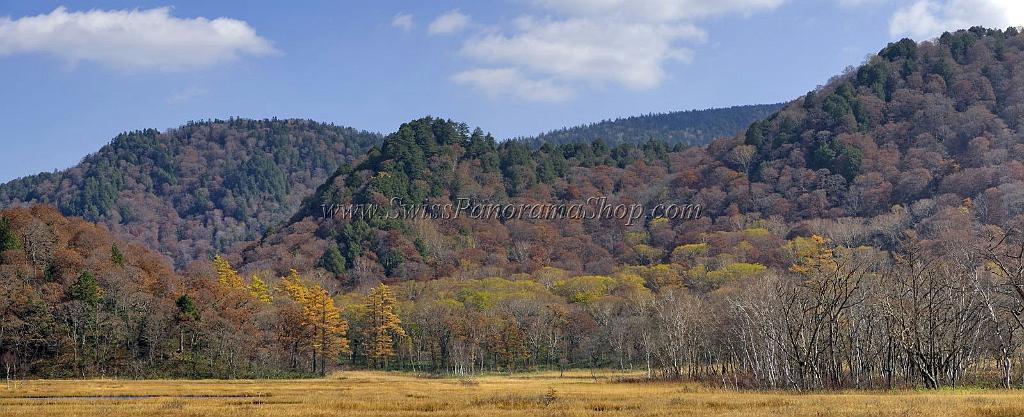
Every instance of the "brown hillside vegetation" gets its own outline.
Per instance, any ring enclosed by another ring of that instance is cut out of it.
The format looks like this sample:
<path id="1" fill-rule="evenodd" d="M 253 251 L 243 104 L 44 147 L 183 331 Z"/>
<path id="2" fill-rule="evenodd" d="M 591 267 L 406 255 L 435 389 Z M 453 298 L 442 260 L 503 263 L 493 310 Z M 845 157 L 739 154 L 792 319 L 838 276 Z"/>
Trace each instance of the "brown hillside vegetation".
<path id="1" fill-rule="evenodd" d="M 251 333 L 252 313 L 250 297 L 236 296 L 206 276 L 179 276 L 161 256 L 139 244 L 129 244 L 114 238 L 103 228 L 76 218 L 65 218 L 51 206 L 37 205 L 30 207 L 0 210 L 0 370 L 7 379 L 29 376 L 54 377 L 112 376 L 145 377 L 182 374 L 230 376 L 220 370 L 239 362 L 251 363 L 259 354 L 245 334 Z"/>
<path id="2" fill-rule="evenodd" d="M 1014 27 L 1006 31 L 973 28 L 919 44 L 907 39 L 889 45 L 863 64 L 789 104 L 769 118 L 752 124 L 743 134 L 715 141 L 706 148 L 671 147 L 657 141 L 611 148 L 602 142 L 531 148 L 515 141 L 498 143 L 480 130 L 471 132 L 464 124 L 430 118 L 407 122 L 357 164 L 344 166 L 323 184 L 287 228 L 276 232 L 242 254 L 246 269 L 273 269 L 277 274 L 318 269 L 353 287 L 413 279 L 502 276 L 555 267 L 576 273 L 607 274 L 622 265 L 669 263 L 680 245 L 708 243 L 710 255 L 727 254 L 769 266 L 785 268 L 788 260 L 775 249 L 784 238 L 819 234 L 849 248 L 864 245 L 886 250 L 897 249 L 902 232 L 912 230 L 925 239 L 941 239 L 941 229 L 962 206 L 970 208 L 969 230 L 992 226 L 1006 230 L 1024 224 L 1020 202 L 1024 197 L 1024 153 L 1020 121 L 1024 111 L 1024 38 Z M 607 197 L 610 204 L 635 203 L 654 209 L 659 204 L 701 204 L 703 217 L 699 220 L 646 217 L 635 226 L 608 220 L 557 221 L 527 219 L 410 221 L 375 218 L 323 220 L 321 208 L 354 204 L 427 203 L 455 206 L 462 197 L 474 203 L 587 203 L 591 197 Z M 735 240 L 715 237 L 749 228 L 767 228 L 770 236 L 746 249 L 734 248 Z"/>
<path id="3" fill-rule="evenodd" d="M 179 267 L 197 259 L 206 259 L 238 242 L 254 240 L 270 227 L 284 220 L 298 208 L 300 201 L 342 163 L 354 159 L 380 140 L 377 134 L 305 120 L 267 120 L 231 119 L 196 122 L 162 132 L 152 129 L 122 133 L 101 149 L 69 169 L 25 177 L 0 185 L 0 208 L 17 204 L 45 203 L 55 206 L 65 215 L 81 217 L 102 224 L 120 236 L 145 244 L 171 258 Z"/>

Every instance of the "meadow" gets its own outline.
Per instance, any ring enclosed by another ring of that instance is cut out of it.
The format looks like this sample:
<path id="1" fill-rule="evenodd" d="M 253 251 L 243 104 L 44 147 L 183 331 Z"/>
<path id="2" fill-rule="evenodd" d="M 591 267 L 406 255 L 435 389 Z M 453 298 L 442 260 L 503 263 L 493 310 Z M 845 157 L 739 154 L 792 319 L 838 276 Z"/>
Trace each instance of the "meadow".
<path id="1" fill-rule="evenodd" d="M 543 373 L 486 376 L 469 379 L 419 377 L 415 375 L 363 371 L 337 373 L 323 379 L 281 380 L 41 380 L 7 382 L 0 391 L 0 416 L 95 416 L 112 417 L 150 415 L 173 416 L 629 416 L 941 416 L 1024 416 L 1024 391 L 958 389 L 933 391 L 796 393 L 735 391 L 709 388 L 698 384 L 679 382 L 620 382 L 619 374 L 593 374 L 589 372 Z"/>

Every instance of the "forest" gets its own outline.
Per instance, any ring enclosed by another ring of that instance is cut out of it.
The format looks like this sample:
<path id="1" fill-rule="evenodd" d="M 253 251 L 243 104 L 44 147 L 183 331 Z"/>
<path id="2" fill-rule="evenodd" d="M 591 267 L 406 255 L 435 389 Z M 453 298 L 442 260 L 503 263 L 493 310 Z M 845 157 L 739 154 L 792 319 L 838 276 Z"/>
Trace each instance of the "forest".
<path id="1" fill-rule="evenodd" d="M 659 140 L 534 143 L 527 140 L 498 141 L 484 130 L 446 119 L 427 117 L 409 121 L 378 141 L 367 141 L 366 154 L 339 157 L 335 169 L 324 162 L 321 182 L 296 189 L 293 211 L 234 245 L 207 246 L 185 266 L 169 263 L 156 251 L 95 226 L 44 204 L 0 211 L 0 361 L 11 376 L 161 376 L 238 378 L 325 374 L 334 369 L 386 369 L 454 376 L 578 368 L 641 371 L 647 378 L 686 379 L 731 388 L 814 390 L 823 389 L 1024 385 L 1024 204 L 1024 33 L 975 27 L 923 42 L 902 39 L 743 130 L 699 147 Z M 631 226 L 616 218 L 558 219 L 323 218 L 321 207 L 333 204 L 450 203 L 461 198 L 490 203 L 579 203 L 598 195 L 614 203 L 701 204 L 703 215 L 696 219 L 651 218 Z M 274 174 L 230 180 L 225 186 L 240 190 L 282 189 Z M 273 169 L 252 161 L 250 169 Z"/>
<path id="2" fill-rule="evenodd" d="M 55 206 L 65 215 L 79 217 L 102 224 L 112 231 L 135 242 L 150 244 L 181 267 L 192 261 L 231 248 L 235 243 L 254 240 L 269 227 L 285 220 L 298 207 L 298 203 L 343 162 L 353 160 L 382 139 L 379 134 L 305 120 L 265 120 L 231 119 L 198 121 L 162 133 L 154 129 L 125 132 L 72 168 L 25 177 L 0 185 L 0 206 L 43 203 Z"/>
<path id="3" fill-rule="evenodd" d="M 703 146 L 723 136 L 731 136 L 747 127 L 750 123 L 767 117 L 781 108 L 783 103 L 770 104 L 734 106 L 726 108 L 717 108 L 648 114 L 598 122 L 546 132 L 531 138 L 521 138 L 537 146 L 544 144 L 559 145 L 569 143 L 587 143 L 599 139 L 610 145 L 617 145 L 627 143 L 638 145 L 652 139 L 665 142 L 671 145 L 680 144 L 692 146 Z"/>

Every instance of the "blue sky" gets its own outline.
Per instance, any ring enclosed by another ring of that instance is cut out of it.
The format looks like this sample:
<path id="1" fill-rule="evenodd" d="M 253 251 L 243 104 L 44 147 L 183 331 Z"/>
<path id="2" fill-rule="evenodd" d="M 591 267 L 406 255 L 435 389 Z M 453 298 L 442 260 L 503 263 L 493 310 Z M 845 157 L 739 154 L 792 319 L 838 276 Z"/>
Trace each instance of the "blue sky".
<path id="1" fill-rule="evenodd" d="M 635 114 L 782 101 L 797 97 L 902 36 L 925 39 L 946 29 L 979 24 L 1003 27 L 1024 22 L 1024 2 L 1009 0 L 573 0 L 439 1 L 167 2 L 137 1 L 27 2 L 0 0 L 0 77 L 2 84 L 0 181 L 70 166 L 123 131 L 144 128 L 166 129 L 192 120 L 232 117 L 306 118 L 387 133 L 404 121 L 426 115 L 453 118 L 492 132 L 499 138 L 526 135 L 570 125 Z"/>

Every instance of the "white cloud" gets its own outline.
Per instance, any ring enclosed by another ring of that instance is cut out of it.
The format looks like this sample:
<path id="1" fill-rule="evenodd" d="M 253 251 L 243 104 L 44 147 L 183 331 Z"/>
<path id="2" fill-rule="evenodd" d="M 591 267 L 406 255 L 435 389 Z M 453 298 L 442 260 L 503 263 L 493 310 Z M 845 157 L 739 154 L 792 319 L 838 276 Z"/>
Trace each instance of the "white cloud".
<path id="1" fill-rule="evenodd" d="M 747 15 L 777 7 L 785 0 L 531 0 L 543 18 L 528 15 L 515 19 L 509 31 L 487 30 L 466 39 L 461 50 L 463 55 L 475 61 L 477 67 L 456 76 L 456 80 L 493 95 L 504 89 L 506 94 L 528 99 L 535 97 L 547 101 L 568 99 L 580 88 L 613 84 L 636 90 L 658 87 L 667 77 L 665 66 L 670 61 L 689 61 L 693 54 L 687 43 L 704 41 L 706 35 L 696 24 L 700 19 L 730 14 Z M 559 94 L 523 94 L 522 91 L 537 91 L 542 86 Z"/>
<path id="2" fill-rule="evenodd" d="M 534 73 L 543 74 L 561 79 L 594 82 L 614 82 L 633 89 L 644 89 L 656 86 L 665 78 L 663 64 L 667 59 L 688 59 L 691 51 L 676 46 L 676 41 L 684 39 L 697 40 L 703 38 L 703 32 L 690 24 L 648 24 L 620 21 L 610 24 L 606 21 L 584 18 L 571 18 L 563 20 L 538 20 L 523 18 L 516 22 L 516 35 L 488 34 L 470 39 L 463 47 L 464 54 L 489 64 L 514 65 Z"/>
<path id="3" fill-rule="evenodd" d="M 65 7 L 59 7 L 50 13 L 19 18 L 0 17 L 0 56 L 21 53 L 40 53 L 49 54 L 75 64 L 81 61 L 92 61 L 122 70 L 163 70 L 174 71 L 200 68 L 236 59 L 242 55 L 268 55 L 276 52 L 270 42 L 260 37 L 246 22 L 228 18 L 207 19 L 202 17 L 187 19 L 172 17 L 167 7 L 144 10 L 92 10 L 85 12 L 69 12 Z"/>
<path id="4" fill-rule="evenodd" d="M 430 23 L 428 27 L 428 33 L 433 34 L 450 34 L 458 32 L 464 29 L 469 24 L 469 17 L 461 12 L 457 9 L 445 13 L 439 16 Z"/>
<path id="5" fill-rule="evenodd" d="M 909 35 L 920 40 L 932 38 L 945 31 L 968 28 L 972 26 L 981 26 L 1000 28 L 1024 24 L 1024 2 L 1017 0 L 915 0 L 912 4 L 898 9 L 890 20 L 890 33 L 895 36 Z"/>
<path id="6" fill-rule="evenodd" d="M 526 77 L 516 68 L 496 68 L 492 69 L 472 69 L 455 74 L 452 78 L 456 83 L 474 87 L 491 97 L 512 96 L 532 101 L 553 102 L 566 100 L 572 96 L 573 92 L 565 87 L 546 79 L 533 79 Z"/>
<path id="7" fill-rule="evenodd" d="M 414 25 L 413 20 L 413 16 L 410 14 L 398 14 L 391 20 L 391 26 L 399 28 L 405 31 L 410 31 Z"/>

